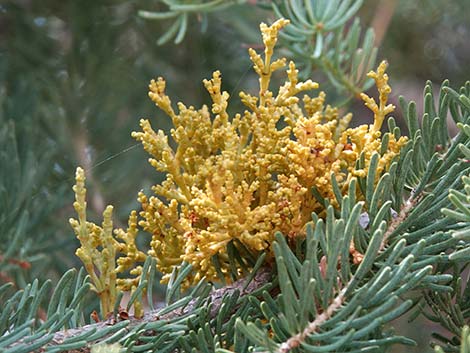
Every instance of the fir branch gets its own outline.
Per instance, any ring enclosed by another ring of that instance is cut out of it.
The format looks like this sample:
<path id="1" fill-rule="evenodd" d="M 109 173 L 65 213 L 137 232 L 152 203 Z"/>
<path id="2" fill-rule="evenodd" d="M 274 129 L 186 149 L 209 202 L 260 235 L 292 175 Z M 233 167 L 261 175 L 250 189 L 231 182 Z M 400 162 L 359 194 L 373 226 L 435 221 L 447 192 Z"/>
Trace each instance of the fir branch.
<path id="1" fill-rule="evenodd" d="M 352 279 L 340 292 L 335 298 L 328 308 L 319 315 L 300 333 L 296 335 L 291 337 L 286 341 L 282 343 L 276 353 L 287 353 L 291 351 L 291 350 L 300 346 L 302 342 L 304 342 L 308 336 L 317 331 L 320 326 L 332 317 L 337 310 L 343 305 L 345 299 L 345 295 L 349 287 L 349 284 L 354 280 Z M 263 353 L 269 353 L 268 351 Z"/>
<path id="2" fill-rule="evenodd" d="M 77 337 L 108 329 L 109 333 L 99 338 L 99 342 L 95 341 L 88 342 L 87 346 L 80 349 L 79 352 L 86 353 L 91 351 L 90 345 L 104 341 L 116 333 L 116 330 L 109 329 L 113 326 L 120 330 L 122 329 L 129 333 L 137 331 L 146 336 L 156 335 L 154 331 L 145 329 L 145 325 L 159 321 L 164 321 L 169 322 L 179 318 L 183 318 L 196 311 L 200 305 L 207 302 L 211 303 L 210 318 L 215 318 L 223 303 L 223 299 L 238 292 L 240 297 L 246 297 L 251 295 L 270 283 L 273 274 L 271 269 L 267 267 L 263 267 L 258 270 L 254 276 L 249 276 L 240 279 L 232 284 L 212 291 L 204 301 L 199 298 L 194 298 L 188 303 L 162 315 L 160 313 L 166 308 L 161 308 L 151 311 L 146 312 L 142 318 L 136 318 L 132 316 L 127 320 L 118 322 L 113 318 L 93 324 L 86 325 L 81 327 L 56 332 L 47 347 L 52 349 L 56 346 L 65 344 L 69 341 Z M 60 351 L 68 353 L 76 353 L 76 349 Z M 42 347 L 38 352 L 44 352 L 46 347 Z M 13 346 L 21 344 L 23 341 L 16 342 Z"/>
<path id="3" fill-rule="evenodd" d="M 307 338 L 310 335 L 317 331 L 319 327 L 333 317 L 333 316 L 341 307 L 344 304 L 351 286 L 357 283 L 354 275 L 346 285 L 331 302 L 331 303 L 323 312 L 319 313 L 313 321 L 311 321 L 303 331 L 291 337 L 280 345 L 276 352 L 277 353 L 287 353 L 301 345 Z M 409 213 L 421 198 L 412 194 L 403 205 L 397 217 L 392 220 L 389 225 L 383 236 L 378 253 L 382 252 L 386 247 L 389 237 L 394 231 L 406 218 Z M 270 352 L 262 352 L 266 353 Z"/>
<path id="4" fill-rule="evenodd" d="M 463 139 L 460 135 L 459 142 L 453 141 L 444 155 L 440 155 L 440 150 L 435 151 L 435 145 L 448 146 L 447 137 L 434 135 L 442 140 L 430 138 L 423 143 L 419 136 L 421 129 L 417 128 L 418 134 L 414 142 L 414 150 L 409 152 L 417 154 L 426 149 L 433 152 L 426 155 L 427 159 L 421 157 L 422 169 L 415 171 L 416 175 L 421 176 L 420 181 L 417 185 L 412 187 L 411 193 L 408 199 L 401 205 L 399 214 L 390 222 L 388 228 L 383 234 L 378 253 L 383 252 L 391 238 L 392 234 L 401 232 L 414 227 L 419 221 L 415 214 L 414 210 L 419 208 L 421 213 L 431 201 L 437 199 L 443 199 L 437 205 L 439 210 L 442 208 L 443 202 L 448 202 L 446 196 L 449 194 L 448 189 L 461 188 L 460 178 L 449 177 L 450 175 L 468 173 L 468 166 L 457 160 L 453 168 L 455 170 L 444 172 L 445 170 L 439 163 L 443 161 L 448 162 L 450 158 L 455 159 L 455 147 L 460 146 L 464 153 L 468 139 Z M 302 345 L 308 347 L 306 340 L 319 329 L 321 325 L 332 319 L 334 314 L 340 309 L 356 286 L 358 282 L 356 278 L 360 269 L 358 270 L 334 298 L 330 299 L 330 303 L 323 311 L 316 314 L 314 320 L 308 323 L 301 332 L 283 341 L 280 345 L 276 343 L 278 353 L 286 353 Z M 450 235 L 442 233 L 447 230 L 448 221 L 437 221 L 433 224 L 434 231 L 426 236 L 423 235 L 418 242 L 410 241 L 409 247 L 412 251 L 399 265 L 400 268 L 407 268 L 406 262 L 411 263 L 416 257 L 417 261 L 415 265 L 423 266 L 423 262 L 419 260 L 421 251 L 419 249 L 425 247 L 425 244 L 429 245 L 421 255 L 426 255 L 437 254 L 439 249 L 449 249 L 453 247 L 455 243 L 452 239 L 444 240 Z M 431 274 L 432 267 L 428 266 L 424 266 L 412 277 L 407 277 L 413 279 L 404 286 L 410 289 L 426 276 L 429 276 L 422 283 L 428 283 L 430 289 L 434 291 L 440 291 L 444 297 L 452 288 L 438 285 L 434 285 L 434 281 L 438 279 L 448 281 L 452 276 L 443 273 L 443 269 L 439 267 L 432 272 L 438 273 L 434 275 Z M 467 205 L 462 203 L 458 203 L 458 198 L 454 195 L 459 195 L 462 200 L 466 197 L 451 190 L 451 199 L 463 213 L 459 213 L 451 210 L 447 210 L 446 215 L 461 219 L 467 211 Z M 441 89 L 441 97 L 439 111 L 443 110 L 441 106 L 446 107 L 445 90 Z M 462 323 L 462 315 L 455 315 L 459 324 L 453 326 L 456 330 Z M 416 118 L 415 114 L 410 114 L 410 109 L 408 113 L 409 122 L 413 123 Z M 424 219 L 427 219 L 434 210 L 430 209 L 423 213 Z M 434 240 L 439 235 L 442 243 L 437 246 L 433 246 Z M 401 238 L 402 246 L 406 246 L 404 240 L 410 238 L 409 235 Z M 427 129 L 426 121 L 428 114 L 426 113 L 424 119 L 423 130 Z M 459 234 L 468 234 L 466 229 L 456 233 Z M 405 177 L 407 172 L 400 171 L 401 176 Z M 424 93 L 429 97 L 433 91 L 429 91 Z M 423 198 L 424 190 L 430 194 Z M 448 299 L 440 302 L 445 302 L 449 303 L 454 301 Z M 396 294 L 402 293 L 403 289 L 399 289 Z M 432 108 L 428 105 L 425 109 L 429 110 Z M 379 277 L 384 274 L 379 271 Z M 404 161 L 408 158 L 402 156 Z M 458 99 L 463 100 L 459 95 Z M 450 322 L 446 317 L 445 321 Z M 368 189 L 365 185 L 363 189 Z M 454 291 L 459 293 L 459 289 Z M 348 336 L 343 336 L 346 340 Z M 390 283 L 386 286 L 391 287 Z M 396 258 L 394 255 L 390 258 Z M 423 135 L 428 132 L 424 131 Z M 289 285 L 284 287 L 289 288 Z M 399 176 L 398 179 L 403 178 Z M 439 256 L 434 259 L 437 260 Z"/>
<path id="5" fill-rule="evenodd" d="M 273 18 L 285 18 L 290 20 L 291 24 L 281 36 L 283 47 L 289 51 L 301 69 L 301 74 L 303 78 L 311 77 L 312 72 L 321 71 L 327 75 L 330 84 L 338 91 L 344 92 L 347 98 L 338 105 L 343 105 L 372 86 L 372 82 L 364 75 L 375 66 L 377 50 L 375 46 L 373 27 L 363 31 L 357 18 L 351 26 L 347 22 L 354 17 L 363 4 L 363 0 L 345 1 L 321 0 L 316 1 L 290 0 L 257 1 L 241 0 L 216 0 L 205 2 L 198 0 L 190 0 L 183 3 L 179 0 L 164 1 L 168 10 L 160 12 L 140 10 L 137 15 L 148 20 L 169 20 L 173 21 L 157 41 L 157 45 L 162 45 L 173 39 L 175 44 L 181 44 L 188 29 L 189 17 L 196 15 L 204 31 L 208 25 L 208 14 L 237 7 L 248 6 L 270 11 Z M 392 14 L 388 14 L 390 18 L 380 16 L 383 21 L 380 26 L 376 24 L 380 31 L 380 36 L 376 42 L 380 42 L 386 31 Z M 230 19 L 233 27 L 241 27 L 246 28 L 246 23 L 240 24 L 235 16 Z M 394 5 L 386 7 L 393 12 Z M 379 10 L 384 6 L 378 6 Z"/>

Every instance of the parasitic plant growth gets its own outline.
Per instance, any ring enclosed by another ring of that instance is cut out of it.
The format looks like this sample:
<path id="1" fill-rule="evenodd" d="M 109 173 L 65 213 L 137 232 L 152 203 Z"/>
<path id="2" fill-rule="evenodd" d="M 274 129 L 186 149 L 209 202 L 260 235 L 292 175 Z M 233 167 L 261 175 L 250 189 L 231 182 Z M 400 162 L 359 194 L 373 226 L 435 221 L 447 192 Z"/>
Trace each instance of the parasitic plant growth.
<path id="1" fill-rule="evenodd" d="M 84 171 L 77 169 L 77 184 L 74 189 L 77 196 L 76 209 L 80 219 L 70 221 L 82 245 L 77 254 L 85 264 L 96 290 L 103 300 L 113 303 L 110 297 L 118 290 L 133 290 L 139 282 L 142 269 L 140 265 L 147 256 L 155 257 L 164 282 L 168 282 L 174 269 L 185 263 L 192 265 L 192 275 L 186 278 L 186 285 L 196 284 L 203 277 L 211 281 L 230 281 L 244 273 L 263 252 L 269 262 L 276 231 L 291 239 L 305 236 L 306 223 L 312 222 L 312 212 L 322 216 L 326 200 L 335 205 L 335 193 L 346 194 L 352 178 L 366 176 L 373 154 L 379 154 L 376 177 L 385 172 L 408 140 L 391 132 L 382 135 L 381 129 L 386 115 L 394 111 L 394 106 L 386 103 L 390 92 L 385 62 L 367 76 L 375 80 L 379 95 L 378 102 L 364 94 L 360 95 L 374 115 L 373 123 L 349 129 L 352 113 L 341 115 L 338 109 L 326 104 L 324 91 L 310 97 L 306 92 L 318 89 L 318 84 L 309 80 L 300 83 L 295 64 L 283 58 L 273 59 L 279 31 L 290 22 L 282 18 L 270 26 L 260 24 L 264 46 L 264 56 L 250 48 L 249 54 L 259 79 L 259 94 L 255 96 L 241 92 L 240 97 L 247 110 L 233 115 L 228 112 L 229 94 L 222 90 L 221 74 L 218 70 L 204 84 L 212 99 L 211 107 L 204 105 L 199 109 L 178 102 L 176 111 L 165 91 L 166 82 L 162 77 L 151 81 L 149 97 L 172 120 L 173 128 L 168 136 L 161 130 L 154 130 L 149 120 L 141 119 L 142 131 L 132 133 L 150 155 L 149 163 L 157 170 L 166 174 L 166 180 L 152 188 L 153 196 L 139 192 L 140 212 L 131 212 L 128 231 L 117 229 L 112 236 L 111 205 L 105 210 L 103 228 L 85 221 Z M 146 254 L 136 248 L 135 241 L 138 227 L 151 235 L 150 249 Z M 287 80 L 277 91 L 270 88 L 271 74 L 286 67 Z M 233 262 L 238 264 L 238 273 L 233 273 Z M 104 314 L 111 309 L 105 305 Z M 128 272 L 133 278 L 124 278 Z"/>

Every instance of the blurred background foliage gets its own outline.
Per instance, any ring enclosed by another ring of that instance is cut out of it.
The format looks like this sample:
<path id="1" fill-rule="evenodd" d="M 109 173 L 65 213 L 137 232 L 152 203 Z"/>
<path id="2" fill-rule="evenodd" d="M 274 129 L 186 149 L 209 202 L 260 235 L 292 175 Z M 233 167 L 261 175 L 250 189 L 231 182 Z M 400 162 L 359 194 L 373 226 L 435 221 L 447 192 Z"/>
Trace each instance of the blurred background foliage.
<path id="1" fill-rule="evenodd" d="M 188 16 L 186 33 L 177 46 L 171 40 L 163 45 L 156 44 L 173 23 L 173 19 L 151 20 L 138 16 L 139 10 L 165 12 L 169 7 L 158 0 L 67 0 L 16 0 L 0 2 L 0 284 L 12 280 L 19 288 L 32 279 L 56 277 L 70 267 L 80 265 L 74 254 L 77 243 L 67 220 L 73 215 L 71 187 L 76 166 L 80 165 L 86 169 L 91 219 L 98 220 L 106 204 L 114 204 L 116 226 L 125 226 L 129 211 L 137 206 L 136 199 L 137 191 L 155 183 L 156 174 L 146 162 L 147 157 L 138 143 L 131 138 L 130 132 L 138 129 L 139 118 L 157 116 L 162 129 L 169 129 L 169 121 L 159 115 L 147 96 L 147 85 L 150 79 L 162 74 L 168 81 L 168 91 L 174 103 L 181 100 L 190 105 L 199 106 L 209 100 L 201 82 L 217 69 L 221 69 L 225 89 L 232 95 L 232 111 L 241 110 L 237 95 L 239 90 L 255 91 L 258 84 L 245 49 L 251 46 L 258 50 L 260 42 L 258 27 L 260 22 L 274 19 L 273 11 L 256 6 L 257 1 L 241 1 L 231 7 L 210 13 L 205 19 L 199 14 Z M 470 55 L 470 24 L 468 20 L 468 0 L 439 1 L 435 0 L 366 0 L 359 11 L 362 26 L 373 26 L 376 33 L 375 45 L 379 47 L 378 59 L 387 58 L 390 64 L 389 73 L 395 99 L 401 94 L 412 100 L 421 96 L 425 81 L 430 79 L 437 85 L 446 78 L 457 88 L 470 78 L 468 59 Z M 356 116 L 355 125 L 371 118 L 363 113 L 362 102 L 352 100 L 346 109 L 352 109 Z M 312 77 L 325 84 L 325 76 Z M 142 243 L 148 241 L 147 236 L 142 236 Z"/>

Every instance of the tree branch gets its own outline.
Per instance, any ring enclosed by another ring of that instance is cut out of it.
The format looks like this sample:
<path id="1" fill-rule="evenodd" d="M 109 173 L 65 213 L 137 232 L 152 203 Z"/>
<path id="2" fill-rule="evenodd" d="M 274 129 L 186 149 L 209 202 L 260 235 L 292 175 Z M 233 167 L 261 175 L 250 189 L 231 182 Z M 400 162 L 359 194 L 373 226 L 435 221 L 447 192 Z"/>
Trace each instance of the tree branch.
<path id="1" fill-rule="evenodd" d="M 299 347 L 305 340 L 308 336 L 317 331 L 320 326 L 332 317 L 337 310 L 343 305 L 346 299 L 345 295 L 350 285 L 354 280 L 354 275 L 336 296 L 325 310 L 317 315 L 314 320 L 307 325 L 303 330 L 303 331 L 289 338 L 284 342 L 282 342 L 276 353 L 288 353 L 293 349 Z M 410 197 L 405 202 L 401 208 L 398 216 L 391 221 L 384 234 L 382 241 L 380 245 L 379 252 L 384 250 L 388 242 L 390 236 L 393 232 L 404 220 L 412 209 L 420 199 L 419 195 L 417 196 L 412 193 Z M 261 352 L 265 353 L 269 352 Z"/>
<path id="2" fill-rule="evenodd" d="M 272 275 L 272 268 L 264 267 L 259 269 L 253 279 L 247 284 L 248 278 L 243 278 L 238 280 L 232 284 L 219 289 L 214 290 L 209 294 L 208 298 L 212 304 L 212 308 L 210 312 L 210 318 L 214 318 L 220 310 L 224 296 L 234 294 L 237 290 L 241 297 L 249 295 L 271 281 Z M 177 317 L 186 315 L 196 309 L 196 305 L 198 298 L 192 300 L 183 308 L 179 308 L 159 317 L 158 313 L 163 308 L 146 313 L 143 317 L 138 319 L 134 317 L 129 318 L 129 324 L 125 327 L 129 331 L 143 323 L 148 323 L 160 320 L 169 320 Z M 47 346 L 58 345 L 69 339 L 85 333 L 94 329 L 98 330 L 106 328 L 113 324 L 110 320 L 88 325 L 78 328 L 56 332 L 52 341 Z M 87 347 L 77 350 L 69 350 L 63 352 L 65 353 L 89 353 L 91 349 L 90 346 L 100 342 L 95 342 L 90 342 Z M 99 339 L 99 341 L 102 341 L 111 336 L 114 332 Z M 43 348 L 37 352 L 44 352 Z"/>

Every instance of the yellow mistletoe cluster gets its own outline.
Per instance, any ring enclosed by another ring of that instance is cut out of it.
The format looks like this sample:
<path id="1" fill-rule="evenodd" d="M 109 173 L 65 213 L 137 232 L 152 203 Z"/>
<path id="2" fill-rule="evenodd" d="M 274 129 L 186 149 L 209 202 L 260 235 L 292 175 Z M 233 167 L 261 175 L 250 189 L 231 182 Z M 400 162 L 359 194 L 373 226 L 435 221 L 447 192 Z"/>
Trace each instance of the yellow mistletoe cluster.
<path id="1" fill-rule="evenodd" d="M 334 203 L 334 194 L 331 180 L 332 172 L 344 194 L 351 178 L 365 176 L 373 153 L 380 153 L 377 175 L 384 171 L 406 142 L 405 138 L 396 139 L 393 134 L 388 134 L 388 145 L 383 148 L 380 129 L 386 115 L 395 109 L 386 103 L 390 91 L 385 62 L 380 65 L 377 71 L 369 74 L 376 82 L 380 95 L 378 103 L 366 95 L 361 96 L 374 114 L 374 124 L 348 128 L 352 115 L 339 116 L 337 109 L 325 104 L 325 94 L 321 91 L 315 98 L 305 95 L 300 100 L 299 93 L 319 88 L 318 84 L 309 80 L 300 83 L 295 64 L 284 59 L 273 60 L 273 51 L 279 31 L 290 22 L 282 18 L 269 27 L 263 23 L 260 27 L 265 48 L 263 57 L 250 48 L 249 54 L 259 78 L 260 89 L 258 97 L 241 92 L 240 97 L 247 109 L 241 114 L 230 115 L 227 111 L 229 96 L 221 87 L 221 75 L 217 70 L 210 80 L 204 80 L 204 84 L 212 99 L 212 106 L 198 109 L 178 102 L 177 111 L 173 109 L 170 99 L 165 93 L 165 81 L 161 78 L 151 81 L 149 96 L 172 120 L 171 137 L 175 143 L 170 145 L 168 136 L 161 130 L 155 131 L 148 120 L 141 120 L 142 132 L 133 132 L 133 137 L 140 141 L 151 156 L 149 162 L 158 171 L 166 173 L 166 180 L 152 188 L 154 195 L 150 197 L 141 192 L 138 197 L 141 206 L 139 226 L 152 235 L 148 255 L 157 258 L 158 267 L 164 274 L 163 281 L 167 281 L 173 269 L 187 261 L 193 268 L 192 284 L 204 277 L 208 280 L 216 280 L 222 276 L 229 278 L 231 255 L 230 248 L 240 253 L 270 253 L 275 232 L 279 231 L 291 238 L 304 236 L 306 223 L 310 221 L 312 212 L 321 213 L 324 209 L 311 193 L 312 187 Z M 136 230 L 137 215 L 133 212 L 128 231 L 116 230 L 116 236 L 127 240 L 126 248 L 115 240 L 116 252 L 124 252 L 126 260 L 119 262 L 119 268 L 142 260 L 143 255 L 132 245 Z M 269 86 L 272 73 L 287 66 L 287 80 L 275 94 Z M 76 222 L 72 224 L 80 238 L 85 231 Z M 364 161 L 362 169 L 356 169 L 356 163 L 361 157 Z M 129 289 L 133 283 L 124 281 Z"/>
<path id="2" fill-rule="evenodd" d="M 108 205 L 103 213 L 103 222 L 101 227 L 87 220 L 86 213 L 86 199 L 85 176 L 83 168 L 77 168 L 76 175 L 76 184 L 73 188 L 76 196 L 76 200 L 73 205 L 78 215 L 78 220 L 74 219 L 69 220 L 81 245 L 76 251 L 76 255 L 81 259 L 91 279 L 92 284 L 91 289 L 97 293 L 100 298 L 101 306 L 101 312 L 105 315 L 112 312 L 118 295 L 117 290 L 132 291 L 137 287 L 138 277 L 143 269 L 138 264 L 144 262 L 146 258 L 146 254 L 138 250 L 135 243 L 135 239 L 138 231 L 137 226 L 137 212 L 133 211 L 129 217 L 128 228 L 126 232 L 121 229 L 114 230 L 114 237 L 112 217 L 113 207 Z M 128 272 L 137 278 L 129 279 L 117 278 L 118 274 Z M 143 313 L 138 301 L 134 308 L 137 316 Z M 116 253 L 124 254 L 116 260 Z"/>

